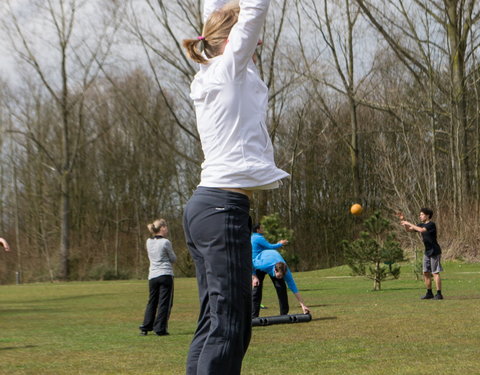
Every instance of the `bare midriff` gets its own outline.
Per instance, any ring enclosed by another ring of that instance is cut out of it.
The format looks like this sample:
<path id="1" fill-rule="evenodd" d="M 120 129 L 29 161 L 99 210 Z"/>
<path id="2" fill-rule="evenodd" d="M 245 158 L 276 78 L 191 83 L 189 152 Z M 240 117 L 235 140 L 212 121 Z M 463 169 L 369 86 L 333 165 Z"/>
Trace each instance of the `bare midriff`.
<path id="1" fill-rule="evenodd" d="M 219 188 L 222 190 L 230 191 L 246 195 L 251 201 L 253 195 L 253 191 L 240 188 Z"/>

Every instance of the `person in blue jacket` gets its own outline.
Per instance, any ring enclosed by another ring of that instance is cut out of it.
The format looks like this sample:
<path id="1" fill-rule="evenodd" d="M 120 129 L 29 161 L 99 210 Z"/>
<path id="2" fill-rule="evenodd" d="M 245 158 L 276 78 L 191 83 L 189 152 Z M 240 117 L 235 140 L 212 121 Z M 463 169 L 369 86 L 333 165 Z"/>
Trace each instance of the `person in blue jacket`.
<path id="1" fill-rule="evenodd" d="M 253 232 L 251 237 L 252 251 L 252 261 L 253 261 L 265 250 L 275 250 L 287 244 L 288 240 L 285 239 L 281 240 L 274 244 L 267 241 L 264 236 L 263 228 L 260 224 L 256 224 L 253 228 Z M 259 316 L 259 311 L 261 307 L 261 303 L 263 291 L 263 283 L 266 273 L 257 269 L 256 275 L 259 281 L 258 286 L 255 286 L 252 291 L 252 318 L 255 318 Z M 285 283 L 279 282 L 271 277 L 272 282 L 276 290 L 278 296 L 280 308 L 280 313 L 286 309 L 288 314 L 288 300 L 287 302 L 287 306 L 284 306 L 282 296 L 286 293 L 282 290 L 286 289 Z"/>
<path id="2" fill-rule="evenodd" d="M 253 232 L 251 237 L 252 251 L 252 259 L 254 259 L 264 250 L 275 250 L 287 244 L 288 240 L 284 239 L 279 241 L 275 244 L 270 243 L 265 239 L 264 234 L 263 228 L 260 224 L 256 224 L 252 230 Z"/>
<path id="3" fill-rule="evenodd" d="M 280 315 L 286 315 L 289 311 L 289 307 L 286 286 L 292 291 L 299 302 L 304 314 L 310 313 L 309 309 L 305 304 L 302 297 L 299 292 L 292 275 L 285 261 L 279 252 L 275 250 L 262 250 L 253 261 L 253 268 L 252 283 L 254 290 L 260 285 L 260 281 L 257 275 L 259 271 L 269 275 L 273 282 L 276 288 L 280 306 Z M 258 317 L 260 303 L 255 297 L 255 293 L 253 293 L 253 309 L 252 318 Z"/>

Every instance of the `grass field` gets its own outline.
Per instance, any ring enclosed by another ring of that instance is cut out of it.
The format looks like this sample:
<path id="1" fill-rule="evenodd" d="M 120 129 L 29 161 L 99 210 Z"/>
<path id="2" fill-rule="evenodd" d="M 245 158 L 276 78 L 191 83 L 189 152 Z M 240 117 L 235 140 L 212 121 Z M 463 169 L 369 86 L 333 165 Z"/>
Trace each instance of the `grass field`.
<path id="1" fill-rule="evenodd" d="M 372 292 L 370 280 L 350 276 L 346 267 L 294 274 L 297 284 L 312 311 L 313 321 L 309 323 L 255 327 L 250 347 L 244 362 L 242 374 L 347 374 L 356 375 L 413 374 L 480 374 L 479 358 L 480 338 L 480 264 L 446 263 L 444 277 L 444 301 L 422 301 L 418 298 L 424 293 L 422 282 L 415 281 L 408 265 L 403 267 L 401 279 L 384 283 L 382 292 Z M 137 327 L 141 322 L 147 296 L 147 281 L 84 282 L 0 286 L 0 374 L 167 374 L 183 374 L 186 355 L 196 324 L 198 309 L 195 279 L 176 279 L 174 306 L 167 337 L 139 336 Z M 262 315 L 277 315 L 278 309 L 274 289 L 266 279 L 264 303 L 270 308 L 262 311 Z M 291 313 L 301 313 L 291 293 Z"/>

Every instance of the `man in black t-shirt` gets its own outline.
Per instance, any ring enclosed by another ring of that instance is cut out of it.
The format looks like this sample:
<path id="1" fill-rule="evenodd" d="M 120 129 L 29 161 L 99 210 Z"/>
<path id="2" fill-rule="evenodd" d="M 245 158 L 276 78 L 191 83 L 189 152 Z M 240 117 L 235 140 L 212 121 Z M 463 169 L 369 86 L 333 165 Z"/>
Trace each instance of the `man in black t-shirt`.
<path id="1" fill-rule="evenodd" d="M 441 285 L 440 272 L 444 270 L 441 265 L 441 249 L 437 241 L 437 237 L 436 226 L 434 222 L 430 221 L 433 215 L 433 210 L 426 208 L 421 208 L 419 216 L 421 223 L 415 225 L 405 220 L 401 221 L 401 225 L 403 225 L 407 231 L 415 231 L 421 233 L 425 248 L 423 263 L 423 269 L 424 279 L 427 290 L 427 294 L 421 298 L 423 299 L 434 299 L 439 300 L 443 299 L 441 291 Z M 434 297 L 432 290 L 432 274 L 435 282 L 437 293 Z"/>

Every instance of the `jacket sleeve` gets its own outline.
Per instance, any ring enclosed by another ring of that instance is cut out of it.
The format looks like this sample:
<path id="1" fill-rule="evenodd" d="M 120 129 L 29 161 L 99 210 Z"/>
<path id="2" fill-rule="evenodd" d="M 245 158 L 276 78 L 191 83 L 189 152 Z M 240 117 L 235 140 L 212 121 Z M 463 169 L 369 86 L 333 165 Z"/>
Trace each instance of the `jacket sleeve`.
<path id="1" fill-rule="evenodd" d="M 255 240 L 258 243 L 256 244 L 262 248 L 262 250 L 267 249 L 277 249 L 281 247 L 282 247 L 282 245 L 281 243 L 273 244 L 269 243 L 264 237 L 260 237 Z"/>
<path id="2" fill-rule="evenodd" d="M 171 263 L 175 263 L 177 259 L 175 252 L 174 253 L 173 248 L 171 243 L 168 239 L 165 244 L 165 248 L 167 252 L 168 256 L 169 259 Z"/>
<path id="3" fill-rule="evenodd" d="M 290 290 L 294 293 L 298 293 L 298 289 L 291 273 L 289 269 L 287 269 L 287 272 L 284 277 L 286 283 Z"/>
<path id="4" fill-rule="evenodd" d="M 240 12 L 238 21 L 232 29 L 229 36 L 228 42 L 225 48 L 223 55 L 226 71 L 230 79 L 235 80 L 243 78 L 246 71 L 248 63 L 251 61 L 259 40 L 260 34 L 266 18 L 270 0 L 240 0 Z"/>
<path id="5" fill-rule="evenodd" d="M 230 1 L 228 0 L 205 0 L 203 11 L 203 22 L 205 23 L 210 15 L 214 12 L 222 7 Z"/>

